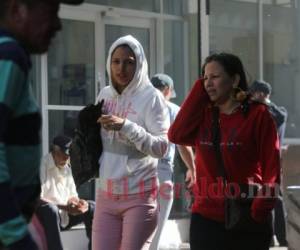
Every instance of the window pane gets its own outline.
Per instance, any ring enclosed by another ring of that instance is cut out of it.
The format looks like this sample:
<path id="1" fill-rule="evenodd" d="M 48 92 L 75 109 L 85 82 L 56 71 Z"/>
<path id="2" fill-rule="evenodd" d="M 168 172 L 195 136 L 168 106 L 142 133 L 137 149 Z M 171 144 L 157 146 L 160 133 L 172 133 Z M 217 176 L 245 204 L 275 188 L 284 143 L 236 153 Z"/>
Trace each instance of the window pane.
<path id="1" fill-rule="evenodd" d="M 74 135 L 74 131 L 77 123 L 78 111 L 62 111 L 50 110 L 49 113 L 49 142 L 51 143 L 54 137 L 61 134 L 71 137 L 75 136 Z M 95 181 L 91 181 L 84 184 L 80 187 L 78 191 L 79 195 L 80 198 L 94 200 L 95 195 L 94 182 Z"/>
<path id="2" fill-rule="evenodd" d="M 184 92 L 185 94 L 184 85 L 184 59 L 183 36 L 183 25 L 181 21 L 165 21 L 164 24 L 164 70 L 166 74 L 170 75 L 174 82 L 175 89 L 178 96 L 173 100 L 177 103 L 181 103 L 184 99 Z"/>
<path id="3" fill-rule="evenodd" d="M 188 9 L 186 17 L 186 19 L 188 23 L 188 29 L 189 35 L 188 40 L 189 62 L 189 73 L 190 81 L 185 85 L 190 86 L 194 83 L 195 80 L 199 78 L 200 66 L 198 65 L 202 62 L 201 61 L 199 53 L 200 47 L 199 35 L 200 29 L 198 26 L 198 2 L 196 1 L 189 1 Z"/>
<path id="4" fill-rule="evenodd" d="M 63 20 L 63 30 L 58 34 L 51 47 L 48 54 L 48 103 L 51 105 L 84 105 L 93 102 L 95 99 L 95 66 L 94 23 L 79 21 Z"/>
<path id="5" fill-rule="evenodd" d="M 160 0 L 149 0 L 145 1 L 135 0 L 128 1 L 120 0 L 87 0 L 84 2 L 89 3 L 103 5 L 113 6 L 115 7 L 133 9 L 146 11 L 155 12 L 159 12 L 159 8 L 160 4 L 159 5 Z"/>
<path id="6" fill-rule="evenodd" d="M 183 27 L 182 22 L 178 21 L 164 21 L 164 72 L 172 78 L 174 82 L 174 87 L 176 91 L 177 97 L 171 100 L 177 103 L 181 103 L 183 101 L 185 92 L 184 87 L 184 68 L 183 61 L 184 63 L 183 44 Z M 174 175 L 175 193 L 174 201 L 171 213 L 171 218 L 176 218 L 185 216 L 188 214 L 187 205 L 187 201 L 185 195 L 185 191 L 184 183 L 186 168 L 177 153 L 174 162 Z"/>
<path id="7" fill-rule="evenodd" d="M 299 72 L 300 66 L 300 48 L 299 44 L 300 36 L 300 16 L 299 9 L 291 3 L 287 5 L 263 5 L 264 57 L 264 79 L 271 84 L 273 92 L 271 98 L 277 105 L 284 106 L 288 111 L 288 119 L 285 136 L 291 138 L 300 137 L 300 102 L 298 96 L 300 89 L 300 76 Z"/>
<path id="8" fill-rule="evenodd" d="M 257 1 L 245 2 L 218 0 L 210 0 L 211 7 L 210 10 L 210 23 L 209 27 L 210 33 L 209 40 L 210 38 L 210 53 L 219 52 L 229 52 L 235 54 L 240 57 L 246 69 L 249 74 L 250 78 L 257 78 L 258 72 L 258 24 Z"/>
<path id="9" fill-rule="evenodd" d="M 72 137 L 74 136 L 74 132 L 77 124 L 77 117 L 79 112 L 77 111 L 64 111 L 58 110 L 60 111 L 54 110 L 49 110 L 49 141 L 51 142 L 54 137 L 59 134 L 62 134 L 67 136 Z"/>
<path id="10" fill-rule="evenodd" d="M 183 13 L 183 0 L 163 0 L 163 7 L 164 13 L 173 15 L 177 15 L 181 16 Z"/>

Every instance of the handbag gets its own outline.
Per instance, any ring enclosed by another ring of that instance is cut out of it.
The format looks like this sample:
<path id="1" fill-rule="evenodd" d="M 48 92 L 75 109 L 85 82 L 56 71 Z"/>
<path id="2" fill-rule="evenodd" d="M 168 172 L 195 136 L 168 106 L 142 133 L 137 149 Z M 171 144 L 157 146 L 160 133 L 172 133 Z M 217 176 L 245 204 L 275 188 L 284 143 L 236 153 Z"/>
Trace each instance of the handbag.
<path id="1" fill-rule="evenodd" d="M 213 146 L 215 151 L 216 157 L 219 173 L 223 180 L 224 189 L 226 189 L 226 193 L 224 192 L 225 220 L 225 229 L 230 230 L 234 230 L 254 232 L 263 232 L 268 231 L 271 227 L 272 222 L 272 218 L 271 214 L 264 223 L 258 223 L 252 218 L 251 213 L 251 208 L 253 200 L 257 193 L 260 185 L 248 184 L 232 183 L 236 185 L 227 185 L 228 180 L 220 147 L 221 136 L 219 120 L 219 111 L 218 107 L 213 107 L 212 136 L 213 142 Z M 239 191 L 237 194 L 235 187 L 239 187 Z M 229 193 L 230 195 L 225 195 Z"/>

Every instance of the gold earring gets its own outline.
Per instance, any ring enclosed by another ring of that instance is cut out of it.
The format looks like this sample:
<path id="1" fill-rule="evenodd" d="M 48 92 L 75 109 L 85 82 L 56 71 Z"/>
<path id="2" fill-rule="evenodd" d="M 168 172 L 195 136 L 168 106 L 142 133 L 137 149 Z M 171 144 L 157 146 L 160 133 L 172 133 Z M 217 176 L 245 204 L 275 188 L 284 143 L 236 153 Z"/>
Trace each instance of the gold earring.
<path id="1" fill-rule="evenodd" d="M 239 102 L 243 102 L 247 97 L 247 92 L 242 90 L 241 88 L 237 87 L 233 87 L 231 97 L 232 95 L 232 99 Z"/>

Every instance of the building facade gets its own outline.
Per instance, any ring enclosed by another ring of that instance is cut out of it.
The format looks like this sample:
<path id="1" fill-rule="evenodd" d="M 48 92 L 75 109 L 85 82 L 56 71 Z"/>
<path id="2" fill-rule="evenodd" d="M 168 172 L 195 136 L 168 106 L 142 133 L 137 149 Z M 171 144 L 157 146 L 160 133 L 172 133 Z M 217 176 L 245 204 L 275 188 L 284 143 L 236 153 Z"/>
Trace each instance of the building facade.
<path id="1" fill-rule="evenodd" d="M 202 61 L 209 54 L 222 51 L 234 53 L 241 58 L 247 70 L 249 83 L 255 79 L 263 79 L 269 82 L 273 88 L 272 100 L 279 105 L 285 106 L 289 113 L 285 142 L 295 146 L 290 157 L 297 159 L 297 146 L 300 142 L 300 101 L 298 97 L 300 90 L 300 21 L 299 0 L 127 0 L 87 0 L 80 7 L 62 6 L 60 14 L 63 20 L 63 29 L 54 40 L 48 54 L 34 58 L 34 88 L 43 116 L 43 153 L 47 152 L 51 141 L 54 136 L 61 133 L 72 136 L 76 123 L 78 112 L 87 104 L 94 103 L 98 92 L 107 83 L 105 69 L 107 52 L 112 42 L 122 35 L 131 34 L 141 42 L 148 57 L 150 77 L 159 72 L 167 73 L 173 78 L 177 95 L 175 102 L 180 105 L 193 83 L 199 76 Z M 188 217 L 188 205 L 183 192 L 176 199 L 172 213 L 173 217 Z M 183 183 L 185 169 L 177 161 L 174 182 Z M 81 191 L 84 196 L 93 196 L 93 185 L 87 184 Z M 295 175 L 300 177 L 300 172 L 290 170 Z"/>

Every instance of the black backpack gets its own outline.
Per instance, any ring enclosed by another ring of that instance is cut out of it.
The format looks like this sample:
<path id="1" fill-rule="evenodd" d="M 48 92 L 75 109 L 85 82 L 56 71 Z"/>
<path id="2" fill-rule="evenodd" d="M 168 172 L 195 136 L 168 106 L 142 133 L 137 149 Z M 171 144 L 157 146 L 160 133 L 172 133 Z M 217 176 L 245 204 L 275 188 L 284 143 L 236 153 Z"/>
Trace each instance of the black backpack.
<path id="1" fill-rule="evenodd" d="M 102 106 L 104 101 L 103 100 L 96 105 L 91 104 L 87 106 L 79 112 L 77 128 L 75 130 L 75 134 L 70 147 L 70 161 L 73 175 L 75 183 L 77 188 L 81 185 L 90 180 L 99 177 L 99 164 L 98 162 L 102 152 L 102 143 L 100 135 L 100 131 L 101 127 L 97 120 L 102 114 Z"/>

